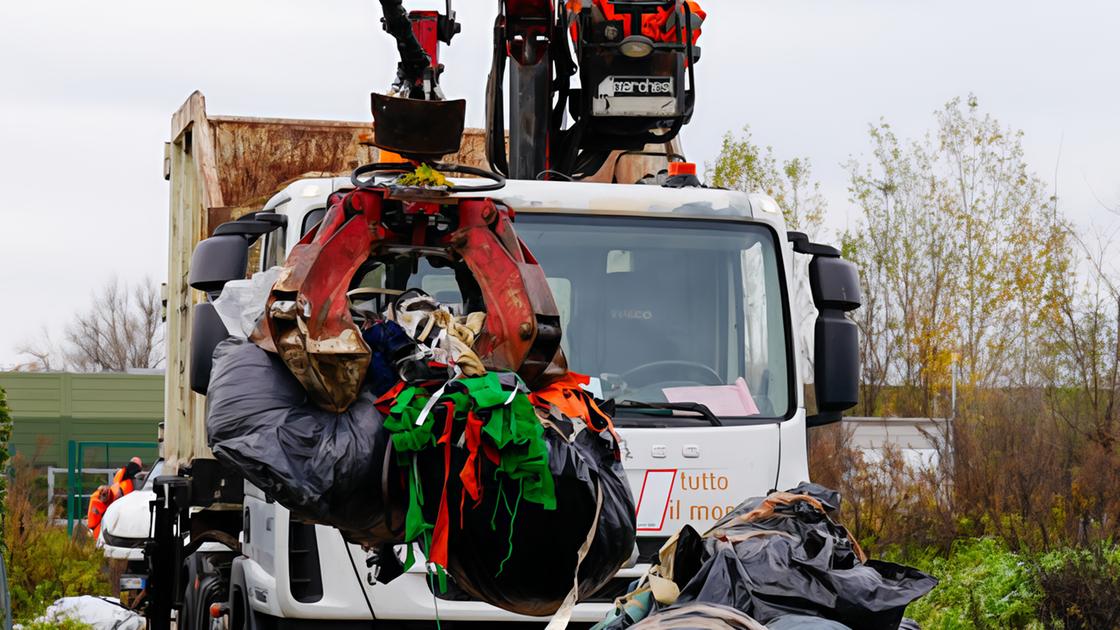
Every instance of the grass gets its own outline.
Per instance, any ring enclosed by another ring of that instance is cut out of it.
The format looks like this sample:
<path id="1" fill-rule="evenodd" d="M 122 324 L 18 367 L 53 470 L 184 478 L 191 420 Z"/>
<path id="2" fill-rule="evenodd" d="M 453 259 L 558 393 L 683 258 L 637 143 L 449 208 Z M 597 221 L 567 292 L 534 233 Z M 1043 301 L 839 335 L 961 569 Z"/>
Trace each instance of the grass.
<path id="1" fill-rule="evenodd" d="M 923 630 L 992 629 L 1104 629 L 1120 627 L 1114 602 L 1120 587 L 1120 546 L 1106 545 L 1091 549 L 1068 549 L 1039 554 L 1010 552 L 1001 541 L 990 539 L 957 540 L 947 558 L 928 552 L 909 553 L 905 559 L 894 553 L 894 559 L 908 562 L 942 580 L 935 590 L 909 607 L 907 615 L 919 622 Z"/>
<path id="2" fill-rule="evenodd" d="M 89 536 L 80 531 L 72 536 L 62 527 L 51 525 L 45 516 L 45 494 L 33 492 L 36 475 L 32 465 L 18 455 L 13 461 L 13 472 L 6 500 L 7 516 L 3 536 L 5 558 L 8 564 L 12 614 L 15 621 L 27 623 L 43 614 L 47 607 L 61 597 L 84 595 L 105 595 L 111 593 L 104 555 Z"/>

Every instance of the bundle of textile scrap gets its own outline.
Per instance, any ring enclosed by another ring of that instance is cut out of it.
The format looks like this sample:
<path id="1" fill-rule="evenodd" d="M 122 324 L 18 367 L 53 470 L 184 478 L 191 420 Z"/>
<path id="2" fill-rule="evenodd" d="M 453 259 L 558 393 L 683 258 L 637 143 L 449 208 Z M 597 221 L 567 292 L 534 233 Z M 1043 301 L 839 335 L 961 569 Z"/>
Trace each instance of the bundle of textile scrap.
<path id="1" fill-rule="evenodd" d="M 668 627 L 713 628 L 750 627 L 745 621 L 730 622 L 726 609 L 733 609 L 768 628 L 836 630 L 897 630 L 903 623 L 906 606 L 935 588 L 938 580 L 913 568 L 869 559 L 843 526 L 832 520 L 840 505 L 840 494 L 814 484 L 804 483 L 793 489 L 746 501 L 701 535 L 688 525 L 668 541 L 659 553 L 659 560 L 636 585 L 635 590 L 620 600 L 616 609 L 596 630 L 613 630 Z M 693 621 L 679 626 L 668 621 L 686 617 Z M 703 606 L 720 606 L 707 612 Z"/>
<path id="2" fill-rule="evenodd" d="M 620 463 L 619 445 L 611 420 L 584 390 L 588 378 L 570 373 L 542 390 L 532 393 L 515 373 L 488 371 L 469 349 L 481 323 L 477 318 L 458 320 L 430 297 L 411 290 L 398 298 L 383 319 L 365 330 L 374 354 L 373 362 L 394 363 L 404 377 L 378 399 L 396 461 L 409 491 L 404 541 L 418 544 L 440 577 L 438 588 L 448 589 L 444 569 L 454 578 L 455 586 L 472 596 L 511 611 L 534 616 L 552 615 L 568 600 L 599 590 L 631 555 L 635 534 L 633 501 Z M 402 350 L 401 329 L 415 345 Z"/>
<path id="3" fill-rule="evenodd" d="M 409 563 L 419 546 L 440 590 L 453 589 L 515 613 L 548 616 L 601 589 L 631 556 L 635 538 L 635 511 L 611 419 L 583 388 L 589 379 L 570 372 L 531 392 L 516 373 L 488 370 L 471 347 L 485 324 L 484 312 L 460 317 L 422 291 L 410 290 L 398 295 L 351 295 L 351 312 L 371 355 L 359 399 L 341 414 L 315 406 L 280 358 L 244 341 L 225 341 L 217 352 L 208 400 L 208 435 L 215 454 L 292 511 L 294 518 L 338 527 L 348 539 L 380 552 L 378 557 L 396 559 L 388 546 L 409 542 Z M 379 573 L 379 579 L 392 579 L 404 566 Z"/>

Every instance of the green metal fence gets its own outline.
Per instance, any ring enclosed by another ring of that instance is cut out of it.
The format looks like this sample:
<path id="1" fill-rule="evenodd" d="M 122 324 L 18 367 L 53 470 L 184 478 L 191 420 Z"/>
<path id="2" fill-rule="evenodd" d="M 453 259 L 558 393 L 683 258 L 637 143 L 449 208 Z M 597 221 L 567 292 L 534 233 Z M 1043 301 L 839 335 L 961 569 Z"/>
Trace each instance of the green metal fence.
<path id="1" fill-rule="evenodd" d="M 87 495 L 82 472 L 87 466 L 87 451 L 104 451 L 103 465 L 95 467 L 102 469 L 120 467 L 134 455 L 126 454 L 144 450 L 158 449 L 158 442 L 72 441 L 68 441 L 67 487 L 67 532 L 73 532 L 75 522 L 80 522 L 88 510 L 89 493 Z M 149 460 L 145 462 L 149 466 L 154 465 L 154 460 Z M 125 453 L 119 451 L 124 449 Z"/>

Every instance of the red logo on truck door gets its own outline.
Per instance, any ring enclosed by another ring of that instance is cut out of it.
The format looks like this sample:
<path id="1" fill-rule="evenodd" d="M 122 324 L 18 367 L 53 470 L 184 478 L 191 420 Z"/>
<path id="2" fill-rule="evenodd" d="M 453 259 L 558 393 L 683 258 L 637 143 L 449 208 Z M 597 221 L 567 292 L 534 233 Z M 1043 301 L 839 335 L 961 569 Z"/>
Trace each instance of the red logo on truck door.
<path id="1" fill-rule="evenodd" d="M 664 526 L 677 473 L 676 469 L 668 470 L 646 470 L 638 501 L 636 519 L 638 531 L 661 531 Z"/>

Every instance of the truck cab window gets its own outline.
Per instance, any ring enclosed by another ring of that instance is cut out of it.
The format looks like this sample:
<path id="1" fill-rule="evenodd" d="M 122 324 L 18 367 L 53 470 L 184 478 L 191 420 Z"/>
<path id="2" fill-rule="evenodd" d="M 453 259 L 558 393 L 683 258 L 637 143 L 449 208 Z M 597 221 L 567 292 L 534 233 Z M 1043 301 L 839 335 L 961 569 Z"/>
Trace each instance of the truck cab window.
<path id="1" fill-rule="evenodd" d="M 663 220 L 592 217 L 548 217 L 525 214 L 518 217 L 518 232 L 545 269 L 562 317 L 564 344 L 572 369 L 599 379 L 606 397 L 647 402 L 698 402 L 722 410 L 722 417 L 786 417 L 792 406 L 784 296 L 773 234 L 763 226 L 696 220 Z"/>
<path id="2" fill-rule="evenodd" d="M 326 213 L 326 208 L 320 208 L 309 211 L 305 216 L 303 220 L 300 234 L 302 239 L 310 230 L 322 221 Z"/>
<path id="3" fill-rule="evenodd" d="M 524 214 L 518 218 L 518 233 L 546 270 L 563 328 L 562 346 L 573 370 L 595 378 L 594 390 L 619 401 L 703 403 L 725 418 L 779 418 L 787 416 L 795 401 L 791 395 L 785 301 L 773 232 L 759 225 L 693 220 L 663 220 L 590 217 L 547 217 Z M 452 270 L 434 267 L 422 258 L 407 286 L 423 290 L 456 314 L 464 314 L 463 298 Z M 387 270 L 380 265 L 365 272 L 353 286 L 386 288 Z"/>
<path id="4" fill-rule="evenodd" d="M 286 259 L 286 228 L 281 228 L 266 235 L 265 234 L 261 250 L 261 270 L 266 270 L 275 266 L 282 265 Z"/>
<path id="5" fill-rule="evenodd" d="M 574 370 L 596 378 L 603 394 L 610 398 L 648 402 L 697 402 L 719 407 L 721 402 L 743 400 L 741 407 L 723 405 L 723 417 L 777 418 L 786 416 L 792 408 L 784 298 L 773 234 L 761 226 L 686 220 L 610 219 L 591 217 L 542 217 L 525 214 L 518 217 L 518 233 L 546 270 L 564 330 L 562 345 Z M 409 286 L 422 289 L 455 312 L 462 313 L 462 300 L 453 273 L 421 262 Z M 381 277 L 369 278 L 361 284 L 381 284 Z"/>

